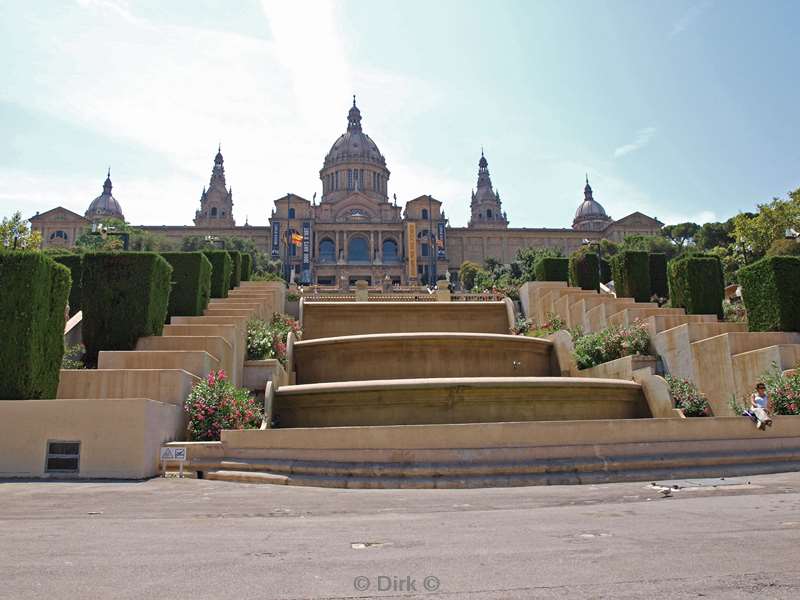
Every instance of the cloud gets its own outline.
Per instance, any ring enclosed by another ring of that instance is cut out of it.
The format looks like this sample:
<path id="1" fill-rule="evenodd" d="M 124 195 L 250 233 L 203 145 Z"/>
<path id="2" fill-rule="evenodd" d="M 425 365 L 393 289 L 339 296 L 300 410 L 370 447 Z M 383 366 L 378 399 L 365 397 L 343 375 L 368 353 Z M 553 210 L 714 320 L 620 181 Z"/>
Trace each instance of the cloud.
<path id="1" fill-rule="evenodd" d="M 705 0 L 689 7 L 685 12 L 674 24 L 668 35 L 670 39 L 682 33 L 702 15 L 712 4 L 711 0 Z"/>
<path id="2" fill-rule="evenodd" d="M 619 147 L 615 149 L 613 154 L 614 158 L 618 158 L 640 149 L 647 145 L 655 133 L 656 131 L 655 127 L 650 126 L 642 129 L 637 132 L 637 136 L 633 142 Z"/>

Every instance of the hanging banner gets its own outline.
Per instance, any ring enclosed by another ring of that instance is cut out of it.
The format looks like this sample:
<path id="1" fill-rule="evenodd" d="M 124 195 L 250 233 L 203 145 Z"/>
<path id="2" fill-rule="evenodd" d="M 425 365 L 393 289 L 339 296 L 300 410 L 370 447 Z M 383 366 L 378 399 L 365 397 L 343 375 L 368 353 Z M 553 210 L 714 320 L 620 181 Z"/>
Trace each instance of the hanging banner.
<path id="1" fill-rule="evenodd" d="M 408 265 L 408 276 L 411 278 L 416 278 L 417 274 L 416 238 L 416 224 L 413 222 L 407 222 L 407 233 L 406 237 Z"/>
<path id="2" fill-rule="evenodd" d="M 302 227 L 302 282 L 306 284 L 310 283 L 310 265 L 311 243 L 311 225 L 309 221 L 304 221 Z"/>
<path id="3" fill-rule="evenodd" d="M 446 258 L 446 247 L 445 228 L 445 224 L 443 220 L 438 223 L 438 234 L 436 243 L 437 249 L 437 256 L 440 260 Z"/>
<path id="4" fill-rule="evenodd" d="M 272 233 L 272 240 L 271 255 L 274 260 L 280 258 L 280 222 L 273 221 L 271 233 Z"/>

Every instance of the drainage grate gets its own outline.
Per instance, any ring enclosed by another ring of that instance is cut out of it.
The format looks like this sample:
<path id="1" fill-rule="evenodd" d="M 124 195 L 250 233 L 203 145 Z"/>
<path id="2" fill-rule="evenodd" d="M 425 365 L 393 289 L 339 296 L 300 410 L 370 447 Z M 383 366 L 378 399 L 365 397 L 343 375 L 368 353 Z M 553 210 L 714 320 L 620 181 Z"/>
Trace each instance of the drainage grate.
<path id="1" fill-rule="evenodd" d="M 46 472 L 51 473 L 79 473 L 80 449 L 80 442 L 76 441 L 49 441 L 47 447 Z"/>

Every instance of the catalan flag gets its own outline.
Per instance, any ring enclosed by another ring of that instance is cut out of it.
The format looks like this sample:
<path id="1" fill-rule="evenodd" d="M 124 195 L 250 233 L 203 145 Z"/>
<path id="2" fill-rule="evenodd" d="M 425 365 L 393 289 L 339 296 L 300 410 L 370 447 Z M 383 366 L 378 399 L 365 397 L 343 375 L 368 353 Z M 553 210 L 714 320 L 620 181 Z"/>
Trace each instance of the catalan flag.
<path id="1" fill-rule="evenodd" d="M 302 246 L 303 241 L 303 237 L 300 233 L 294 232 L 293 232 L 291 236 L 291 241 L 293 244 L 298 246 Z"/>

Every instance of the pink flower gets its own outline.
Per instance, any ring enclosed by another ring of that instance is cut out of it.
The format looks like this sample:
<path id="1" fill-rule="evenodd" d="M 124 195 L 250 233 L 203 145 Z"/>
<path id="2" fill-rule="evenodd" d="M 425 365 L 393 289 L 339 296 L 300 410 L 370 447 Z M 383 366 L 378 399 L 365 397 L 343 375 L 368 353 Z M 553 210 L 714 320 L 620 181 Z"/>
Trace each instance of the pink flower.
<path id="1" fill-rule="evenodd" d="M 226 375 L 224 370 L 220 369 L 217 373 L 217 377 L 218 381 L 222 381 L 226 379 Z"/>
<path id="2" fill-rule="evenodd" d="M 208 375 L 207 380 L 209 386 L 214 386 L 216 382 L 215 377 L 214 371 L 210 371 Z"/>

